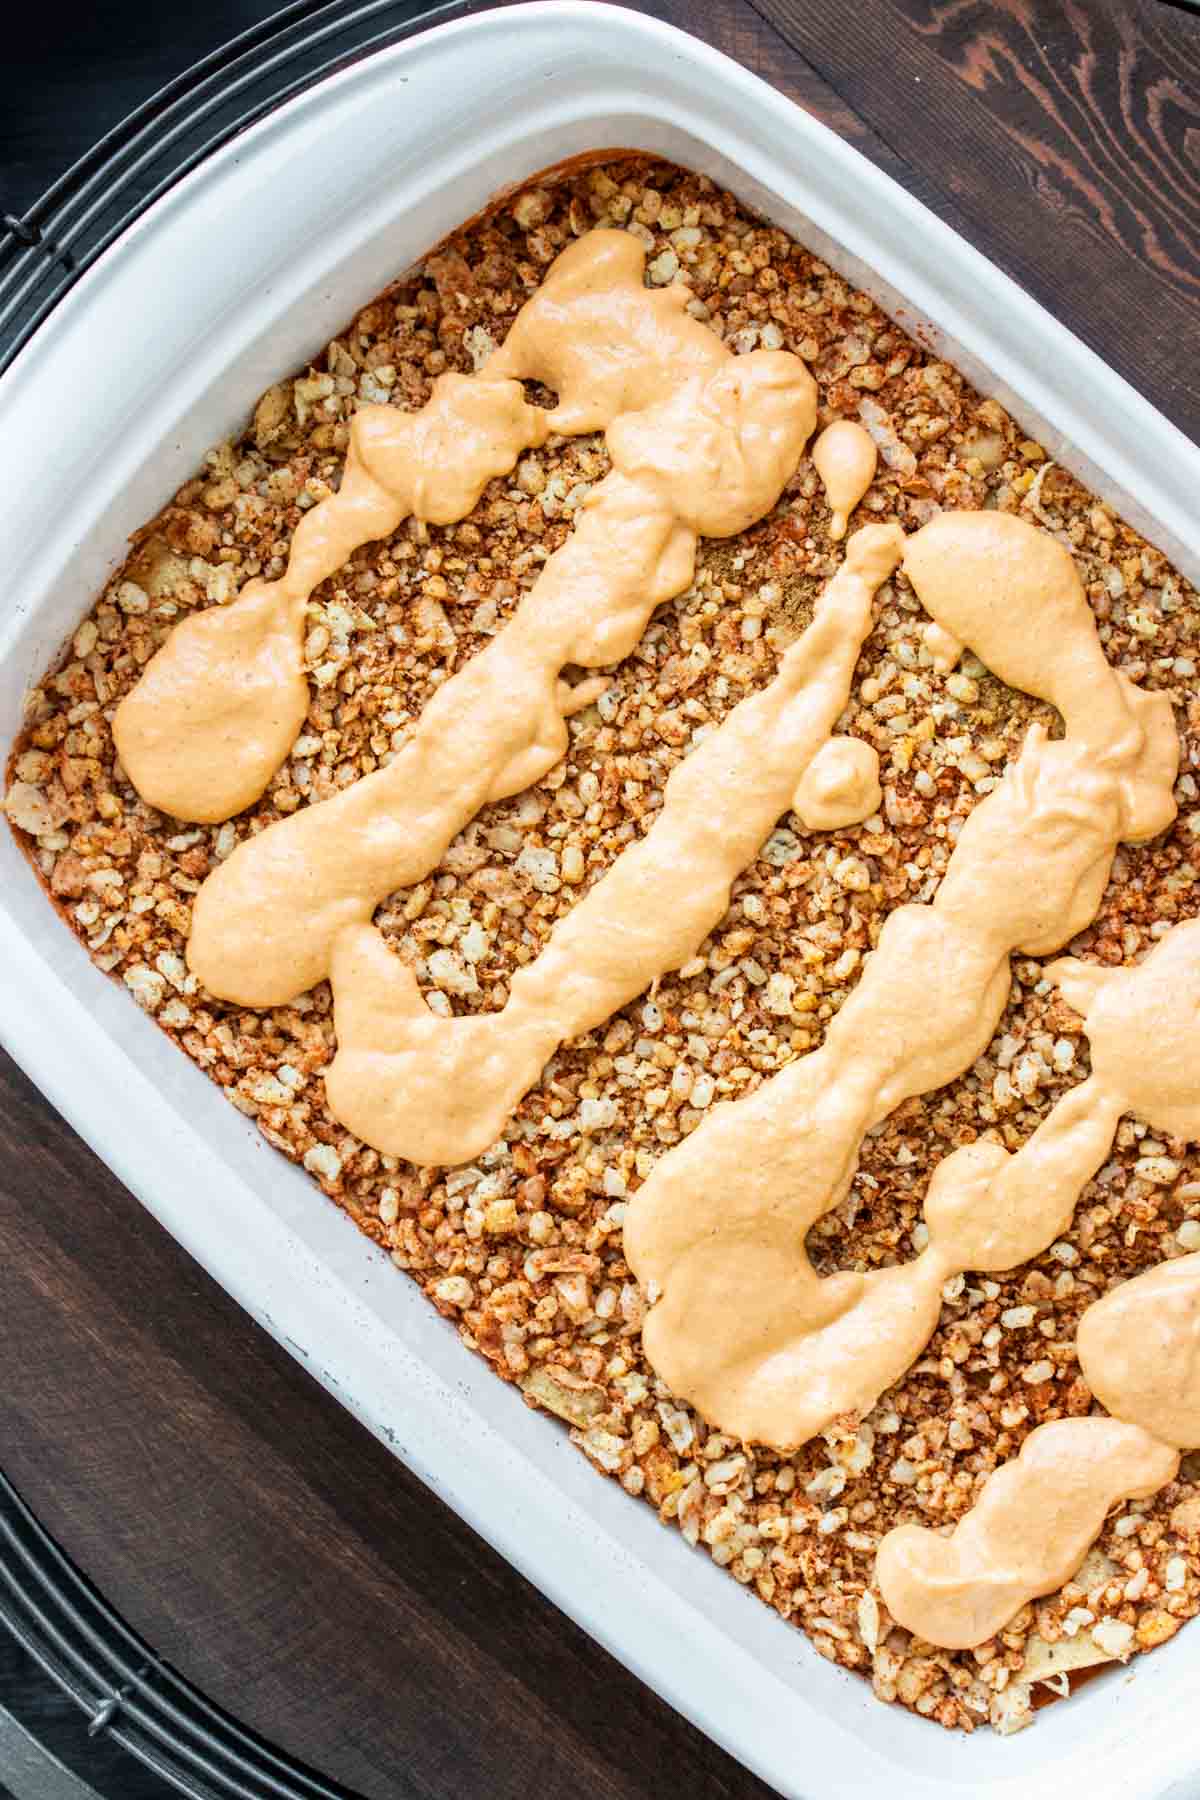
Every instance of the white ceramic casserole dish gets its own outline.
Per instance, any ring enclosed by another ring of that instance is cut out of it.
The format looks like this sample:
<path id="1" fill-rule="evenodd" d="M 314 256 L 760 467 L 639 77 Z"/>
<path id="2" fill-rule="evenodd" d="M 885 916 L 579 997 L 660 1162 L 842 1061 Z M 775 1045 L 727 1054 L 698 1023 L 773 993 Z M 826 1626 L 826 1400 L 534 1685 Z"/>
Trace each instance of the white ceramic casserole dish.
<path id="1" fill-rule="evenodd" d="M 12 742 L 26 686 L 43 670 L 122 556 L 126 535 L 167 500 L 212 444 L 239 426 L 260 391 L 313 353 L 371 296 L 503 187 L 578 151 L 639 146 L 707 171 L 914 325 L 1194 577 L 1200 574 L 1190 515 L 1200 484 L 1200 452 L 1073 337 L 915 200 L 782 96 L 690 38 L 622 10 L 565 2 L 493 13 L 444 27 L 358 63 L 281 109 L 188 176 L 120 239 L 70 294 L 1 381 L 0 486 L 6 505 L 0 544 L 0 741 Z M 1016 1738 L 952 1736 L 873 1699 L 867 1686 L 821 1660 L 809 1643 L 585 1463 L 555 1425 L 527 1410 L 308 1180 L 282 1159 L 90 960 L 54 913 L 7 832 L 0 833 L 0 947 L 5 973 L 1 1028 L 6 1046 L 68 1119 L 194 1257 L 445 1500 L 630 1668 L 786 1795 L 931 1797 L 966 1786 L 977 1798 L 1057 1796 L 1067 1781 L 1091 1798 L 1183 1795 L 1200 1760 L 1200 1716 L 1190 1700 L 1200 1662 L 1200 1628 L 1192 1627 L 1133 1671 L 1115 1670 Z"/>

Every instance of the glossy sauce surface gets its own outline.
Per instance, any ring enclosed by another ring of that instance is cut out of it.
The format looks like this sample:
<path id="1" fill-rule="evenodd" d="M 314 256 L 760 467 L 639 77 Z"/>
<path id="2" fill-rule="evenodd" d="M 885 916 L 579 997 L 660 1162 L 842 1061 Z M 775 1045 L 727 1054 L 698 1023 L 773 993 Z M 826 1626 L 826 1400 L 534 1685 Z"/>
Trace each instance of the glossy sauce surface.
<path id="1" fill-rule="evenodd" d="M 487 803 L 529 787 L 561 758 L 567 743 L 565 718 L 577 701 L 559 677 L 564 665 L 605 666 L 630 654 L 655 607 L 684 589 L 692 578 L 697 538 L 738 533 L 775 503 L 813 428 L 816 390 L 802 362 L 784 351 L 756 351 L 737 358 L 686 312 L 687 290 L 643 286 L 644 250 L 629 233 L 599 230 L 585 235 L 560 256 L 479 379 L 505 385 L 514 370 L 555 387 L 560 405 L 545 417 L 546 428 L 582 430 L 605 424 L 613 470 L 589 494 L 570 538 L 550 559 L 502 632 L 434 694 L 395 760 L 330 800 L 314 805 L 245 842 L 205 882 L 196 900 L 188 963 L 210 993 L 263 1007 L 287 1001 L 330 973 L 340 933 L 368 923 L 378 903 L 394 889 L 416 883 L 437 864 L 454 835 Z"/>
<path id="2" fill-rule="evenodd" d="M 867 1409 L 919 1353 L 937 1322 L 943 1280 L 965 1267 L 1004 1267 L 1043 1248 L 1106 1152 L 1123 1103 L 1117 1084 L 1069 1098 L 1011 1165 L 1000 1146 L 975 1146 L 942 1164 L 930 1186 L 929 1249 L 901 1268 L 817 1278 L 804 1249 L 805 1233 L 847 1193 L 864 1135 L 906 1098 L 937 1088 L 969 1067 L 990 1040 L 1008 996 L 1010 951 L 1041 955 L 1067 941 L 1094 916 L 1118 841 L 1160 829 L 1171 819 L 1178 746 L 1169 701 L 1141 693 L 1107 664 L 1073 561 L 1052 537 L 1010 514 L 958 512 L 941 515 L 908 540 L 903 566 L 933 620 L 983 657 L 1000 678 L 1051 700 L 1064 716 L 1068 736 L 1054 743 L 1034 727 L 1016 764 L 967 819 L 933 903 L 894 911 L 819 1050 L 796 1060 L 746 1099 L 723 1106 L 659 1162 L 630 1202 L 625 1233 L 629 1262 L 654 1303 L 643 1330 L 648 1356 L 661 1377 L 722 1431 L 784 1449 L 803 1443 L 842 1413 Z"/>
<path id="3" fill-rule="evenodd" d="M 813 462 L 822 481 L 832 513 L 830 535 L 836 540 L 845 536 L 850 514 L 862 499 L 875 476 L 878 454 L 875 442 L 862 426 L 852 420 L 835 420 L 818 436 L 811 453 Z"/>
<path id="4" fill-rule="evenodd" d="M 463 1163 L 496 1139 L 514 1107 L 560 1043 L 601 1023 L 654 979 L 690 957 L 728 907 L 730 886 L 788 806 L 798 775 L 832 746 L 827 734 L 846 703 L 858 650 L 871 624 L 873 595 L 901 559 L 904 541 L 899 526 L 870 526 L 851 539 L 844 564 L 820 596 L 812 624 L 786 652 L 774 681 L 742 702 L 670 775 L 662 807 L 645 837 L 622 853 L 610 870 L 557 926 L 540 955 L 514 973 L 507 1005 L 500 1011 L 464 1019 L 441 1018 L 425 1006 L 412 971 L 390 952 L 376 928 L 365 924 L 340 938 L 333 961 L 338 1051 L 326 1075 L 326 1092 L 335 1115 L 372 1146 L 421 1163 Z M 860 819 L 878 803 L 878 784 L 856 795 Z"/>

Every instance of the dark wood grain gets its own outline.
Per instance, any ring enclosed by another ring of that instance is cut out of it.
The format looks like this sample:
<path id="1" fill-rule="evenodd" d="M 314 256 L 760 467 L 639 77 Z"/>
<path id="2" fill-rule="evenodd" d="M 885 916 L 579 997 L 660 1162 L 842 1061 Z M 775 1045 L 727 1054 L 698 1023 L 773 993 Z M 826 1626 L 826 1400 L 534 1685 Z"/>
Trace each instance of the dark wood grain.
<path id="1" fill-rule="evenodd" d="M 936 190 L 935 207 L 1132 382 L 1192 438 L 1200 441 L 1200 15 L 1153 0 L 882 0 L 835 6 L 824 0 L 752 0 L 754 4 L 891 149 L 924 171 Z"/>
<path id="2" fill-rule="evenodd" d="M 0 1445 L 6 1470 L 52 1531 L 159 1652 L 254 1727 L 354 1789 L 379 1800 L 429 1796 L 566 1799 L 582 1791 L 601 1800 L 661 1794 L 667 1769 L 697 1797 L 767 1795 L 539 1596 L 379 1446 L 181 1252 L 4 1058 L 0 1071 L 0 1232 L 4 1269 L 0 1297 Z"/>
<path id="3" fill-rule="evenodd" d="M 547 1800 L 687 1794 L 753 1800 L 767 1792 L 619 1668 L 463 1527 L 238 1310 L 157 1227 L 6 1061 L 0 1064 L 0 1460 L 62 1543 L 160 1652 L 257 1729 L 350 1787 L 381 1800 L 502 1800 L 535 1792 Z M 644 9 L 684 26 L 756 69 L 854 143 L 1015 275 L 1194 436 L 1200 436 L 1200 20 L 1144 0 L 1008 0 L 987 6 L 974 0 L 655 0 Z M 78 80 L 104 86 L 102 45 L 75 65 Z M 233 5 L 240 25 L 268 7 Z M 40 69 L 65 53 L 47 38 Z"/>

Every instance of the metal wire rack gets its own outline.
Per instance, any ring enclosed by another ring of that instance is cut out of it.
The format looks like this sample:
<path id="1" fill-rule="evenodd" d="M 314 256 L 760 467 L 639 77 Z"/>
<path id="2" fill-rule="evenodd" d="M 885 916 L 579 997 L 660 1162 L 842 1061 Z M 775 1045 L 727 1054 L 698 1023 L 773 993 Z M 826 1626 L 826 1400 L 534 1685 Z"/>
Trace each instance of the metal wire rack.
<path id="1" fill-rule="evenodd" d="M 417 31 L 476 9 L 472 0 L 359 0 L 295 0 L 193 65 L 139 106 L 61 176 L 23 215 L 0 215 L 0 374 L 93 263 L 163 193 L 239 132 L 337 69 Z M 85 1714 L 89 1735 L 114 1741 L 176 1791 L 195 1800 L 348 1800 L 347 1794 L 294 1762 L 222 1712 L 140 1640 L 58 1548 L 0 1473 L 0 1622 Z"/>
<path id="2" fill-rule="evenodd" d="M 156 1655 L 121 1619 L 62 1553 L 7 1481 L 0 1474 L 0 1621 L 86 1716 L 89 1736 L 107 1735 L 179 1793 L 200 1800 L 348 1800 L 347 1794 L 278 1752 L 216 1707 Z"/>
<path id="3" fill-rule="evenodd" d="M 295 95 L 358 58 L 427 27 L 477 10 L 475 0 L 398 0 L 297 0 L 227 42 L 156 92 L 103 137 L 20 216 L 6 213 L 0 220 L 0 374 L 96 259 L 164 192 L 227 141 Z"/>

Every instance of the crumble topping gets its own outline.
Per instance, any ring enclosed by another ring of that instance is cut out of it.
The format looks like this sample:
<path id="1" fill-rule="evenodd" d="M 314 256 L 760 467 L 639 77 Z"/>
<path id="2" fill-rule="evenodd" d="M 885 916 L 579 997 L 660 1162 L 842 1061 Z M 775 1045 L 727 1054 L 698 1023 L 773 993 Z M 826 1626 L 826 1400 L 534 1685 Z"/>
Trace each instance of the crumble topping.
<path id="1" fill-rule="evenodd" d="M 1017 1728 L 1079 1668 L 1156 1646 L 1200 1608 L 1200 1459 L 1186 1457 L 1179 1482 L 1109 1519 L 1088 1562 L 1060 1594 L 1026 1608 L 989 1644 L 969 1653 L 932 1650 L 893 1626 L 869 1584 L 877 1540 L 895 1523 L 951 1524 L 1035 1425 L 1090 1409 L 1073 1346 L 1078 1315 L 1113 1281 L 1200 1246 L 1200 1174 L 1195 1153 L 1128 1118 L 1064 1239 L 1012 1276 L 948 1280 L 941 1323 L 924 1357 L 870 1413 L 787 1457 L 739 1446 L 672 1399 L 640 1355 L 641 1299 L 620 1251 L 623 1204 L 665 1148 L 821 1037 L 891 909 L 932 897 L 964 817 L 999 778 L 1034 717 L 1058 728 L 1052 708 L 1002 686 L 972 657 L 940 674 L 922 632 L 927 622 L 902 574 L 884 588 L 841 729 L 877 749 L 883 805 L 864 827 L 818 835 L 785 818 L 735 885 L 728 916 L 686 967 L 552 1059 L 500 1142 L 466 1169 L 417 1169 L 362 1147 L 326 1112 L 321 1073 L 333 1050 L 328 987 L 265 1014 L 216 1002 L 199 990 L 182 957 L 193 893 L 240 839 L 387 762 L 432 691 L 507 619 L 609 461 L 600 438 L 552 442 L 493 483 L 468 521 L 442 529 L 410 521 L 386 543 L 367 546 L 313 596 L 305 645 L 313 692 L 303 733 L 263 800 L 227 825 L 184 828 L 140 802 L 114 762 L 110 715 L 184 610 L 230 601 L 253 574 L 279 575 L 299 516 L 338 484 L 355 401 L 423 405 L 435 374 L 480 365 L 562 246 L 595 224 L 625 225 L 647 245 L 651 283 L 687 279 L 700 316 L 736 351 L 785 347 L 806 359 L 820 389 L 819 425 L 857 418 L 880 446 L 880 467 L 855 522 L 896 519 L 910 532 L 948 506 L 1017 510 L 1060 535 L 1076 556 L 1110 661 L 1141 686 L 1171 694 L 1184 743 L 1177 824 L 1147 847 L 1121 847 L 1099 917 L 1071 948 L 1109 965 L 1130 961 L 1188 912 L 1200 851 L 1197 593 L 1151 547 L 1048 458 L 995 401 L 981 398 L 842 279 L 703 178 L 639 157 L 547 177 L 454 237 L 359 316 L 306 373 L 267 390 L 242 438 L 211 452 L 202 471 L 136 536 L 131 555 L 76 632 L 65 663 L 37 686 L 14 757 L 7 809 L 69 925 L 277 1148 L 301 1164 L 526 1399 L 560 1416 L 589 1458 L 808 1634 L 822 1655 L 871 1676 L 877 1693 L 948 1725 Z M 651 821 L 671 767 L 748 692 L 766 682 L 840 560 L 815 468 L 806 457 L 771 516 L 736 540 L 701 544 L 693 588 L 663 608 L 596 704 L 571 720 L 568 758 L 531 790 L 485 810 L 457 839 L 434 877 L 387 899 L 376 920 L 440 1012 L 497 1008 L 556 920 Z M 808 1238 L 819 1272 L 904 1261 L 922 1246 L 921 1195 L 936 1160 L 988 1130 L 1014 1150 L 1089 1065 L 1080 1019 L 1054 996 L 1037 960 L 1014 958 L 1012 998 L 996 1038 L 965 1077 L 903 1105 L 869 1138 L 851 1194 Z"/>

